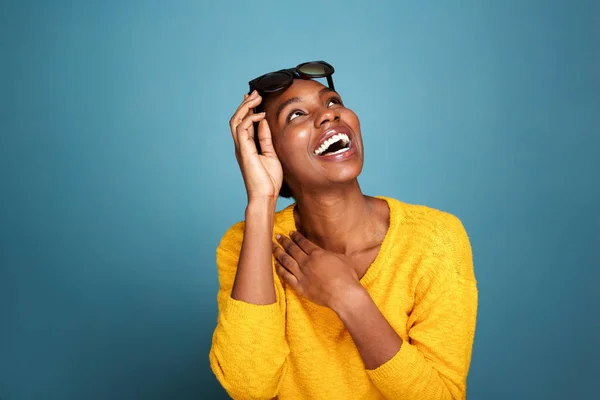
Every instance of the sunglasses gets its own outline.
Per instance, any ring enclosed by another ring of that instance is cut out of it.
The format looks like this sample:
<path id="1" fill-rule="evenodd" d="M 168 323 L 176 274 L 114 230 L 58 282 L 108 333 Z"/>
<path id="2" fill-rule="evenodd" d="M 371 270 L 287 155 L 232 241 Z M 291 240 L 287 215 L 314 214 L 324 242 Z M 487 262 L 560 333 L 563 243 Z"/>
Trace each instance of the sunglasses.
<path id="1" fill-rule="evenodd" d="M 294 78 L 306 79 L 325 78 L 327 79 L 328 86 L 331 90 L 335 90 L 332 78 L 334 71 L 334 67 L 323 61 L 313 61 L 300 64 L 294 68 L 285 69 L 265 74 L 249 82 L 250 90 L 249 94 L 256 89 L 259 93 L 268 94 L 278 92 L 287 89 L 293 82 Z"/>

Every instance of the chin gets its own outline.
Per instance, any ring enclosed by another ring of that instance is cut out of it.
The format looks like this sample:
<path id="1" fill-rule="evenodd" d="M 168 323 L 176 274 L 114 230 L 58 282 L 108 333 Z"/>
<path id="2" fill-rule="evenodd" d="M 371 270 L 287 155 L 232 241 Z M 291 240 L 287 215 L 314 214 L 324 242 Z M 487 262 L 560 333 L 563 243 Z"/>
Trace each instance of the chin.
<path id="1" fill-rule="evenodd" d="M 345 166 L 339 171 L 334 174 L 328 174 L 328 181 L 335 183 L 348 183 L 353 181 L 358 178 L 362 171 L 363 164 L 361 159 L 361 161 L 359 164 L 350 166 L 350 165 Z"/>

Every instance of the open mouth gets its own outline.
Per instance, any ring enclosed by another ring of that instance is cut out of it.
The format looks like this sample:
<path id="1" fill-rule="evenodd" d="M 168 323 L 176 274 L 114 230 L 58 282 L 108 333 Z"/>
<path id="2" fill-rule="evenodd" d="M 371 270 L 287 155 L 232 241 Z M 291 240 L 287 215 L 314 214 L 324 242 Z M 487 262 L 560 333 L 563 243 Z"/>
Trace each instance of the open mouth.
<path id="1" fill-rule="evenodd" d="M 343 133 L 339 133 L 332 136 L 326 140 L 314 151 L 315 155 L 320 156 L 326 156 L 339 154 L 349 150 L 351 147 L 351 142 L 347 134 Z"/>

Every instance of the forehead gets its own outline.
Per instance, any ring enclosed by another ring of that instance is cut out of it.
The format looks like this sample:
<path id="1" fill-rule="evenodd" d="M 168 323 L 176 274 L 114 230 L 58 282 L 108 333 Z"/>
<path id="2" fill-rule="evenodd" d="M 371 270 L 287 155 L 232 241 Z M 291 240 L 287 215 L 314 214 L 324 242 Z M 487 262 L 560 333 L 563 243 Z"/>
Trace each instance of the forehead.
<path id="1" fill-rule="evenodd" d="M 305 97 L 318 95 L 320 91 L 326 87 L 317 81 L 309 79 L 294 79 L 292 85 L 282 92 L 268 96 L 265 100 L 265 107 L 271 108 L 276 107 L 280 104 L 292 98 L 297 97 L 301 99 Z"/>
<path id="2" fill-rule="evenodd" d="M 325 86 L 319 82 L 311 79 L 294 79 L 292 85 L 285 90 L 281 95 L 281 97 L 295 97 L 300 95 L 305 94 L 317 93 L 322 90 Z"/>

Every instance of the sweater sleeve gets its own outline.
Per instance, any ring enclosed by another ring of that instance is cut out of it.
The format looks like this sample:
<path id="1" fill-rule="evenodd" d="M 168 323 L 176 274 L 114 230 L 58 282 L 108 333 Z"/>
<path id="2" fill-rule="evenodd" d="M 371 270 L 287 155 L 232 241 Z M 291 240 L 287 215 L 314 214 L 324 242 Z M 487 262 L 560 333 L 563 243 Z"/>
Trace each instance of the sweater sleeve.
<path id="1" fill-rule="evenodd" d="M 429 260 L 423 267 L 420 278 L 415 290 L 415 304 L 408 321 L 408 340 L 404 341 L 396 355 L 376 369 L 367 371 L 372 381 L 387 399 L 421 400 L 438 399 L 466 399 L 466 381 L 470 363 L 476 322 L 478 294 L 473 268 L 471 246 L 463 226 L 457 218 L 449 214 L 444 214 L 443 220 L 432 240 L 432 248 Z"/>
<path id="2" fill-rule="evenodd" d="M 285 336 L 285 299 L 282 286 L 278 279 L 274 279 L 277 301 L 269 305 L 255 305 L 231 298 L 231 292 L 236 273 L 243 235 L 244 222 L 235 225 L 224 235 L 217 249 L 216 256 L 219 280 L 217 325 L 214 332 L 209 356 L 211 369 L 220 383 L 233 399 L 272 399 L 277 395 L 280 384 L 287 368 L 286 359 L 290 351 Z"/>

